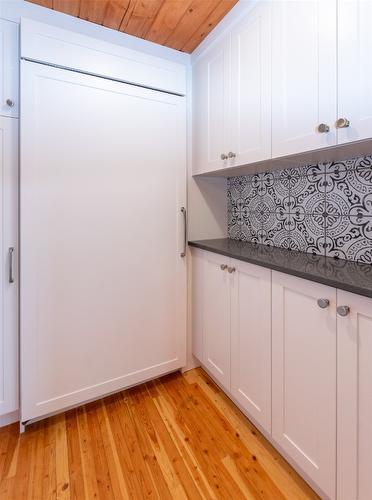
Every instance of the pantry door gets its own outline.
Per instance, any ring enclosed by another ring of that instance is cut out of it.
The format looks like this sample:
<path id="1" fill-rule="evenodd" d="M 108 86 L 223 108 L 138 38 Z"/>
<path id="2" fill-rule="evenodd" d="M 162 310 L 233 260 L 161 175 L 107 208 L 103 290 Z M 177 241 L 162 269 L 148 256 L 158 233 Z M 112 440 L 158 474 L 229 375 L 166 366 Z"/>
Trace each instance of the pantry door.
<path id="1" fill-rule="evenodd" d="M 182 367 L 185 359 L 186 264 L 181 255 L 184 244 L 184 218 L 180 209 L 185 203 L 185 103 L 182 97 L 29 62 L 21 61 L 21 99 L 22 109 L 21 142 L 20 232 L 21 240 L 21 416 L 23 422 L 96 398 Z"/>

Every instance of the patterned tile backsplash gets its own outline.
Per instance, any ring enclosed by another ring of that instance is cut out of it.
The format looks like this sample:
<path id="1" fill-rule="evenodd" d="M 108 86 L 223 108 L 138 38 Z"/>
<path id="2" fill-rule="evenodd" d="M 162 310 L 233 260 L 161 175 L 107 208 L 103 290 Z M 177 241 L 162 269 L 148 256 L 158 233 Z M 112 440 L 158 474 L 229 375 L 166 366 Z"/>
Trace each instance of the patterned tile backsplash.
<path id="1" fill-rule="evenodd" d="M 237 240 L 249 241 L 317 254 L 364 262 L 372 265 L 372 155 L 345 161 L 302 167 L 297 167 L 246 176 L 228 178 L 228 237 Z"/>

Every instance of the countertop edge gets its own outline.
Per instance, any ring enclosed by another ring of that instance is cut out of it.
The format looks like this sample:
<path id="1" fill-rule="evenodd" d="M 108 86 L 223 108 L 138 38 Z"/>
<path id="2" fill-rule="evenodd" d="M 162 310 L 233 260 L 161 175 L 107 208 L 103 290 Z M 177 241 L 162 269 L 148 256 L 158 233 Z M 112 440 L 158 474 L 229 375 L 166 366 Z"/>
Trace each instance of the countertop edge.
<path id="1" fill-rule="evenodd" d="M 194 241 L 188 241 L 188 246 L 218 254 L 231 258 L 256 265 L 289 275 L 326 285 L 337 289 L 346 291 L 369 298 L 372 298 L 372 289 L 370 290 L 346 283 L 341 283 L 338 281 L 327 277 L 315 276 L 310 273 L 303 272 L 294 270 L 290 268 L 272 263 L 263 263 L 263 262 L 253 258 L 242 256 L 238 256 L 233 253 L 214 248 L 205 244 Z"/>

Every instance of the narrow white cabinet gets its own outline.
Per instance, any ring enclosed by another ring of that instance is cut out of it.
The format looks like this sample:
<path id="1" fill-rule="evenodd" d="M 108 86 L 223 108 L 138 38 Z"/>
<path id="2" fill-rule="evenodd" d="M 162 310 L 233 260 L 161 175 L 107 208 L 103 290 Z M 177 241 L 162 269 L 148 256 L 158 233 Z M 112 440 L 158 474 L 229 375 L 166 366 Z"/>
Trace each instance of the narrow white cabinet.
<path id="1" fill-rule="evenodd" d="M 267 432 L 271 432 L 271 270 L 240 261 L 231 260 L 230 267 L 234 270 L 231 288 L 231 393 L 236 400 Z"/>
<path id="2" fill-rule="evenodd" d="M 203 270 L 203 319 L 204 341 L 204 363 L 206 367 L 211 373 L 225 388 L 230 389 L 230 273 L 226 272 L 229 265 L 229 259 L 217 254 L 205 252 Z"/>
<path id="3" fill-rule="evenodd" d="M 272 156 L 277 157 L 329 146 L 336 144 L 336 130 L 334 126 L 336 116 L 336 0 L 304 0 L 295 2 L 287 1 L 272 2 Z M 349 79 L 354 78 L 350 73 Z"/>
<path id="4" fill-rule="evenodd" d="M 372 299 L 342 291 L 338 291 L 338 313 L 337 318 L 338 340 L 338 391 L 337 395 L 338 409 L 338 435 L 337 448 L 338 452 L 337 481 L 337 500 L 372 500 L 372 478 L 371 474 L 372 452 Z"/>
<path id="5" fill-rule="evenodd" d="M 270 17 L 271 7 L 269 3 L 263 2 L 249 13 L 248 17 L 233 30 L 231 36 L 231 110 L 229 121 L 228 155 L 233 156 L 228 161 L 228 166 L 236 166 L 267 159 L 271 157 L 271 87 L 270 77 L 271 59 L 271 22 Z"/>
<path id="6" fill-rule="evenodd" d="M 18 119 L 0 117 L 0 163 L 2 180 L 0 194 L 2 240 L 1 241 L 1 262 L 0 275 L 1 279 L 0 296 L 0 370 L 1 374 L 0 381 L 0 415 L 8 414 L 18 409 L 18 269 L 17 265 L 18 253 L 18 126 Z"/>
<path id="7" fill-rule="evenodd" d="M 326 286 L 276 272 L 272 272 L 272 436 L 282 449 L 323 492 L 331 498 L 335 498 L 336 470 L 336 290 Z"/>
<path id="8" fill-rule="evenodd" d="M 12 22 L 0 19 L 0 97 L 1 101 L 0 106 L 0 115 L 4 116 L 15 117 L 19 116 L 19 55 L 19 27 L 17 23 Z"/>
<path id="9" fill-rule="evenodd" d="M 338 144 L 372 137 L 372 66 L 371 62 L 372 46 L 371 28 L 372 10 L 372 0 L 338 0 L 338 113 L 336 125 L 338 129 Z"/>
<path id="10" fill-rule="evenodd" d="M 227 165 L 227 161 L 222 159 L 228 147 L 227 140 L 230 85 L 229 75 L 230 59 L 230 38 L 229 36 L 210 50 L 193 68 L 193 145 L 194 149 L 193 156 L 193 173 L 198 173 L 216 170 Z"/>

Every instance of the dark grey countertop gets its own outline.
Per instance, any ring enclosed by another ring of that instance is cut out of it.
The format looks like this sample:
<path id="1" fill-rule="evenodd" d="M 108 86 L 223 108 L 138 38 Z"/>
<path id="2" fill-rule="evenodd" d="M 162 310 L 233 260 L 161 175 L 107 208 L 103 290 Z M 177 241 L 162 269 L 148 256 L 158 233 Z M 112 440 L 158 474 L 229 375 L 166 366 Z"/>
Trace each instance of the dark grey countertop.
<path id="1" fill-rule="evenodd" d="M 359 263 L 284 249 L 223 238 L 206 240 L 189 241 L 190 246 L 216 253 L 292 275 L 309 280 L 317 282 L 364 296 L 372 298 L 372 265 Z"/>

